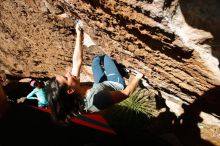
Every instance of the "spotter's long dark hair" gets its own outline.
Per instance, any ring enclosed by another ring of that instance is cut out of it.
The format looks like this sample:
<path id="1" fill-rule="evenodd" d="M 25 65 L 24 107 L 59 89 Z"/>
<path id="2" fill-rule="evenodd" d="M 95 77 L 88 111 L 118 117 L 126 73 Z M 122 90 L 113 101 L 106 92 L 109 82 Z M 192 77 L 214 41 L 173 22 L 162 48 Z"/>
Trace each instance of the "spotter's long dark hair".
<path id="1" fill-rule="evenodd" d="M 51 115 L 53 120 L 58 123 L 65 123 L 65 124 L 69 123 L 69 118 L 78 114 L 83 111 L 84 107 L 84 103 L 83 99 L 80 98 L 78 94 L 67 94 L 67 85 L 63 85 L 59 84 L 55 77 L 54 77 L 48 81 L 46 85 L 47 96 L 48 98 L 49 107 L 51 110 Z"/>

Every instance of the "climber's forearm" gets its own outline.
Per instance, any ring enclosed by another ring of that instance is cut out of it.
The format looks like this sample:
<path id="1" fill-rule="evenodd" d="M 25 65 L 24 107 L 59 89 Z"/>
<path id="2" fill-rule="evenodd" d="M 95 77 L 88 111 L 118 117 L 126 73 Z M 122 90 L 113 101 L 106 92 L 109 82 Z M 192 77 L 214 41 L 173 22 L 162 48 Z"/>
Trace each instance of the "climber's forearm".
<path id="1" fill-rule="evenodd" d="M 81 30 L 77 32 L 76 42 L 75 44 L 75 48 L 73 54 L 72 60 L 73 64 L 71 74 L 72 72 L 72 75 L 79 77 L 79 75 L 83 59 L 83 49 L 82 45 L 83 41 L 83 30 L 82 32 Z"/>
<path id="2" fill-rule="evenodd" d="M 74 51 L 73 56 L 73 62 L 75 63 L 79 63 L 79 65 L 82 61 L 83 53 L 82 47 L 83 33 L 81 30 L 78 34 L 77 32 L 76 42 Z"/>
<path id="3" fill-rule="evenodd" d="M 128 96 L 133 93 L 137 86 L 140 79 L 141 78 L 134 77 L 127 86 L 123 91 L 122 89 L 122 93 Z"/>
<path id="4" fill-rule="evenodd" d="M 129 97 L 129 95 L 133 93 L 137 86 L 140 79 L 135 77 L 135 78 L 132 79 L 132 80 L 129 84 L 124 90 L 116 91 L 111 91 L 110 93 L 112 98 L 112 102 L 115 103 L 116 103 L 120 102 L 128 97 Z"/>

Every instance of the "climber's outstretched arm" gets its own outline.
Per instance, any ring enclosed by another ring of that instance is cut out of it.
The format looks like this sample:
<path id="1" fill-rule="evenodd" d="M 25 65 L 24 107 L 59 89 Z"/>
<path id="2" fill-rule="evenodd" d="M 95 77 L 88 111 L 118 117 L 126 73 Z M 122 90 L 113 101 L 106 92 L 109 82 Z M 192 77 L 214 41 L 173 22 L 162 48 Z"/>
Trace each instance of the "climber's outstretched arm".
<path id="1" fill-rule="evenodd" d="M 82 65 L 83 57 L 83 45 L 82 47 L 83 39 L 83 33 L 84 33 L 82 28 L 81 28 L 79 23 L 77 23 L 76 26 L 76 33 L 77 35 L 76 39 L 75 48 L 73 52 L 72 62 L 72 66 L 71 73 L 72 75 L 78 77 L 79 79 L 80 74 L 80 70 Z"/>
<path id="2" fill-rule="evenodd" d="M 113 103 L 117 103 L 120 102 L 125 99 L 130 95 L 133 93 L 137 86 L 140 80 L 143 76 L 143 74 L 141 73 L 137 73 L 136 75 L 130 82 L 124 90 L 118 91 L 111 91 L 111 95 Z"/>

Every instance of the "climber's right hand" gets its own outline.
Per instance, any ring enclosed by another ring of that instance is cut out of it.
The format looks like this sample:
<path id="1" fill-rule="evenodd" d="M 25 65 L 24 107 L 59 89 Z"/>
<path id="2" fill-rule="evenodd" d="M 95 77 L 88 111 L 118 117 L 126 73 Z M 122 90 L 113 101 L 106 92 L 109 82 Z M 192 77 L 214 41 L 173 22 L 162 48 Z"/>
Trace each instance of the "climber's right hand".
<path id="1" fill-rule="evenodd" d="M 77 34 L 81 32 L 83 32 L 83 25 L 81 20 L 77 20 L 76 23 L 76 27 L 75 25 L 76 32 Z"/>

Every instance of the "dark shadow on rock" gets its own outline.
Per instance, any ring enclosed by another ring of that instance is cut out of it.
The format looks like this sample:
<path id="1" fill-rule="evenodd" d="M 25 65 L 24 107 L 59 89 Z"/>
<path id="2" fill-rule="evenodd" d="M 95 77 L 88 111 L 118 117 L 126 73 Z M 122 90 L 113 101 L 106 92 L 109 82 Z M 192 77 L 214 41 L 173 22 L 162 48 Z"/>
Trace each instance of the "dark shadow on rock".
<path id="1" fill-rule="evenodd" d="M 165 102 L 165 100 L 166 99 L 162 98 L 162 95 L 160 91 L 159 90 L 157 95 L 155 95 L 156 107 L 156 109 L 159 110 L 163 108 L 167 108 L 166 109 L 168 108 Z"/>
<path id="2" fill-rule="evenodd" d="M 163 9 L 164 10 L 168 8 L 171 8 L 172 3 L 176 1 L 174 0 L 164 0 Z"/>
<path id="3" fill-rule="evenodd" d="M 174 139 L 173 140 L 173 136 L 169 139 L 165 138 L 165 140 L 167 140 L 171 143 L 175 145 L 176 144 L 180 144 L 186 146 L 213 146 L 215 145 L 208 141 L 201 138 L 201 132 L 199 126 L 198 128 L 198 124 L 202 122 L 202 118 L 198 115 L 203 111 L 204 111 L 212 113 L 212 112 L 216 113 L 217 107 L 212 109 L 211 111 L 213 105 L 207 106 L 207 103 L 200 99 L 206 99 L 203 97 L 212 97 L 211 95 L 218 93 L 215 97 L 219 97 L 219 89 L 214 89 L 209 91 L 204 94 L 201 98 L 197 100 L 193 103 L 189 105 L 183 105 L 184 112 L 181 116 L 177 117 L 174 113 L 170 111 L 169 107 L 166 106 L 165 101 L 161 96 L 161 94 L 159 94 L 155 97 L 156 99 L 156 103 L 157 109 L 166 109 L 157 116 L 158 117 L 151 118 L 149 124 L 144 128 L 155 134 L 159 135 L 163 138 L 164 135 L 170 135 L 170 134 L 174 135 Z M 219 105 L 219 101 L 215 101 L 216 105 Z"/>
<path id="4" fill-rule="evenodd" d="M 213 41 L 208 40 L 204 40 L 207 42 L 200 42 L 203 43 L 207 43 L 212 46 L 212 55 L 215 56 L 220 62 L 220 26 L 219 28 L 220 22 L 220 17 L 219 13 L 220 1 L 218 0 L 210 0 L 205 2 L 201 0 L 192 0 L 188 1 L 184 0 L 186 1 L 179 1 L 181 10 L 183 14 L 187 24 L 195 28 L 199 29 L 204 30 L 211 33 L 213 36 Z"/>
<path id="5" fill-rule="evenodd" d="M 184 112 L 178 119 L 178 122 L 175 123 L 175 130 L 178 136 L 185 145 L 206 146 L 213 146 L 215 145 L 208 141 L 201 138 L 201 132 L 199 127 L 197 125 L 203 121 L 201 117 L 200 118 L 200 114 L 202 111 L 210 114 L 214 114 L 218 116 L 215 117 L 218 118 L 220 114 L 220 108 L 219 110 L 220 100 L 219 101 L 220 93 L 220 87 L 218 86 L 214 88 L 206 92 L 200 97 L 193 102 L 192 104 L 188 105 L 182 105 Z"/>
<path id="6" fill-rule="evenodd" d="M 140 112 L 135 111 L 126 107 L 118 105 L 116 105 L 104 111 L 103 112 L 102 114 L 107 121 L 108 121 L 111 126 L 119 135 L 123 141 L 126 145 L 156 145 L 171 146 L 171 144 L 166 141 L 162 139 L 156 134 L 145 128 L 145 126 L 150 124 L 151 122 L 150 118 L 147 115 Z"/>
<path id="7" fill-rule="evenodd" d="M 220 119 L 220 107 L 219 109 L 220 101 L 220 86 L 217 86 L 211 89 L 206 92 L 198 99 L 201 107 L 201 110 L 205 112 L 213 115 L 217 118 Z"/>
<path id="8" fill-rule="evenodd" d="M 184 145 L 204 146 L 213 146 L 215 145 L 210 142 L 201 138 L 201 132 L 199 126 L 198 128 L 198 124 L 202 122 L 202 118 L 199 115 L 201 111 L 201 109 L 197 107 L 198 102 L 196 102 L 191 105 L 183 105 L 184 111 L 184 113 L 178 118 L 178 122 L 175 123 L 175 132 L 176 134 L 183 144 Z"/>
<path id="9" fill-rule="evenodd" d="M 157 135 L 158 135 L 163 139 L 169 142 L 170 144 L 175 145 L 181 145 L 181 143 L 178 138 L 175 134 L 175 124 L 178 118 L 177 117 L 175 114 L 176 113 L 171 112 L 168 106 L 166 105 L 165 100 L 162 96 L 160 92 L 158 92 L 158 93 L 155 97 L 156 105 L 156 109 L 158 110 L 162 110 L 159 114 L 159 115 L 150 119 L 151 122 L 145 126 L 145 130 L 146 129 Z"/>

